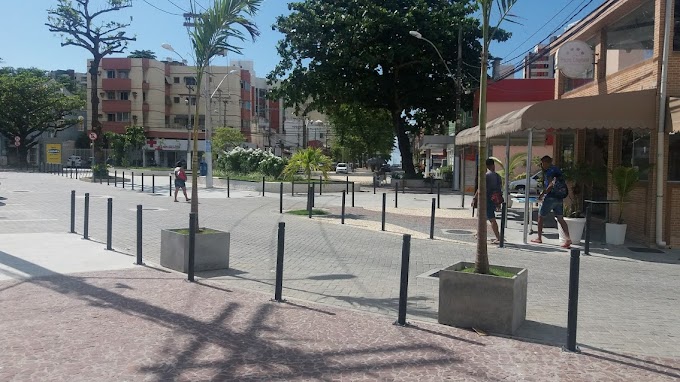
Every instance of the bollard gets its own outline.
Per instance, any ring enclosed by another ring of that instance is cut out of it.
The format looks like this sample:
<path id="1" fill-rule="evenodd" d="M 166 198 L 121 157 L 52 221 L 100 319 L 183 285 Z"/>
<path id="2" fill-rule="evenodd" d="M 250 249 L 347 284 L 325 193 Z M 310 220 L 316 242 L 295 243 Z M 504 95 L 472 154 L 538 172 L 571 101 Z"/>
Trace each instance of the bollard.
<path id="1" fill-rule="evenodd" d="M 263 177 L 262 180 L 262 197 L 266 196 L 265 195 L 265 177 Z"/>
<path id="2" fill-rule="evenodd" d="M 137 205 L 137 236 L 136 261 L 135 265 L 143 265 L 142 256 L 142 205 Z"/>
<path id="3" fill-rule="evenodd" d="M 399 306 L 397 323 L 395 322 L 396 325 L 405 326 L 407 325 L 406 321 L 407 299 L 409 267 L 410 249 L 411 235 L 407 234 L 403 234 L 402 254 L 402 258 L 400 282 Z"/>
<path id="4" fill-rule="evenodd" d="M 313 209 L 315 206 L 315 184 L 316 183 L 312 182 L 311 200 L 311 205 Z"/>
<path id="5" fill-rule="evenodd" d="M 173 197 L 172 196 L 172 175 L 169 175 L 169 196 Z"/>
<path id="6" fill-rule="evenodd" d="M 352 191 L 351 206 L 354 207 L 355 207 L 355 184 L 356 183 L 352 182 Z"/>
<path id="7" fill-rule="evenodd" d="M 346 191 L 348 194 L 349 190 L 349 178 L 347 174 L 346 179 Z"/>
<path id="8" fill-rule="evenodd" d="M 507 211 L 507 205 L 505 201 L 501 206 L 501 210 L 502 212 L 501 217 L 500 238 L 499 247 L 502 248 L 504 247 L 505 239 L 505 231 Z"/>
<path id="9" fill-rule="evenodd" d="M 141 192 L 144 192 L 144 173 L 142 173 L 141 176 Z"/>
<path id="10" fill-rule="evenodd" d="M 115 170 L 114 173 L 114 187 L 117 187 L 117 170 Z"/>
<path id="11" fill-rule="evenodd" d="M 346 194 L 344 190 L 342 192 L 342 198 L 341 217 L 341 224 L 345 224 L 345 210 Z"/>
<path id="12" fill-rule="evenodd" d="M 107 230 L 106 249 L 108 250 L 112 250 L 112 215 L 113 213 L 112 198 L 108 198 L 107 201 Z"/>
<path id="13" fill-rule="evenodd" d="M 110 186 L 110 176 L 108 170 L 108 168 L 106 173 L 107 181 L 107 186 Z"/>
<path id="14" fill-rule="evenodd" d="M 283 210 L 283 182 L 281 182 L 280 185 L 280 214 L 282 214 Z"/>
<path id="15" fill-rule="evenodd" d="M 134 172 L 131 172 L 131 190 L 134 190 Z"/>
<path id="16" fill-rule="evenodd" d="M 373 181 L 373 187 L 374 195 L 376 194 L 376 190 L 377 178 L 375 173 L 374 172 Z"/>
<path id="17" fill-rule="evenodd" d="M 292 180 L 291 185 L 291 196 L 294 197 L 294 188 L 295 184 L 294 180 Z"/>
<path id="18" fill-rule="evenodd" d="M 579 249 L 571 249 L 570 266 L 569 287 L 568 306 L 567 338 L 566 351 L 575 352 L 580 352 L 576 345 L 577 319 L 579 279 L 579 270 L 580 264 Z"/>
<path id="19" fill-rule="evenodd" d="M 383 192 L 382 197 L 382 209 L 381 226 L 381 230 L 384 231 L 385 231 L 386 210 L 386 193 Z"/>
<path id="20" fill-rule="evenodd" d="M 588 205 L 586 209 L 585 235 L 585 244 L 584 253 L 585 255 L 589 255 L 590 243 L 590 238 L 591 216 L 591 211 L 592 205 Z"/>
<path id="21" fill-rule="evenodd" d="M 395 208 L 398 208 L 398 184 L 395 184 Z"/>
<path id="22" fill-rule="evenodd" d="M 152 194 L 155 194 L 155 174 L 152 174 Z"/>
<path id="23" fill-rule="evenodd" d="M 122 175 L 122 187 L 124 190 L 125 186 L 125 173 L 123 170 Z"/>
<path id="24" fill-rule="evenodd" d="M 437 186 L 437 208 L 440 209 L 440 183 L 438 183 Z"/>
<path id="25" fill-rule="evenodd" d="M 307 199 L 308 216 L 311 220 L 312 216 L 312 202 L 313 192 L 312 188 L 308 186 Z"/>
<path id="26" fill-rule="evenodd" d="M 76 200 L 76 191 L 72 189 L 71 194 L 71 214 L 70 229 L 70 233 L 75 233 L 75 218 L 76 204 L 75 206 Z"/>
<path id="27" fill-rule="evenodd" d="M 78 176 L 79 168 L 80 167 L 76 166 L 75 171 L 75 179 L 78 179 Z"/>
<path id="28" fill-rule="evenodd" d="M 89 227 L 89 193 L 85 193 L 84 206 L 84 221 L 83 238 L 87 240 L 88 239 Z"/>
<path id="29" fill-rule="evenodd" d="M 432 197 L 431 210 L 430 229 L 430 239 L 434 239 L 434 235 L 435 217 L 435 203 L 436 199 Z"/>
<path id="30" fill-rule="evenodd" d="M 230 198 L 230 178 L 228 175 L 227 180 L 227 197 Z"/>
<path id="31" fill-rule="evenodd" d="M 319 176 L 319 194 L 321 197 L 322 193 L 322 176 Z"/>
<path id="32" fill-rule="evenodd" d="M 276 273 L 275 296 L 275 301 L 279 302 L 283 302 L 282 295 L 282 285 L 283 267 L 284 255 L 285 233 L 285 222 L 279 222 L 278 227 L 278 233 L 277 256 Z"/>
<path id="33" fill-rule="evenodd" d="M 189 243 L 189 254 L 187 274 L 188 276 L 188 281 L 192 282 L 196 281 L 194 279 L 195 251 L 195 244 L 196 234 L 197 226 L 196 228 L 197 216 L 193 211 L 190 215 Z"/>

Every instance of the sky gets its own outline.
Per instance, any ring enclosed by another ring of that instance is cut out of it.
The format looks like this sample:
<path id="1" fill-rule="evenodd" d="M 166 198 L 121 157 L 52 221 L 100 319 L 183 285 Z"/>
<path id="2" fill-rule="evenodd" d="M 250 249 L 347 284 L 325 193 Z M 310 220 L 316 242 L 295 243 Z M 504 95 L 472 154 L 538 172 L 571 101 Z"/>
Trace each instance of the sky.
<path id="1" fill-rule="evenodd" d="M 47 20 L 47 9 L 55 5 L 57 0 L 35 0 L 9 1 L 5 0 L 2 5 L 5 16 L 2 26 L 3 37 L 0 41 L 0 57 L 3 61 L 2 66 L 25 67 L 37 67 L 44 70 L 71 69 L 81 72 L 85 72 L 88 53 L 82 47 L 60 47 L 61 37 L 50 32 L 44 24 Z M 160 60 L 176 55 L 159 47 L 164 43 L 170 43 L 178 53 L 188 58 L 190 49 L 186 30 L 182 25 L 184 18 L 180 15 L 189 8 L 189 0 L 133 0 L 133 7 L 118 14 L 114 19 L 127 22 L 132 15 L 132 22 L 128 34 L 136 36 L 137 41 L 130 43 L 128 51 L 148 49 L 154 51 Z M 578 20 L 603 3 L 603 0 L 518 0 L 513 10 L 522 26 L 506 22 L 503 27 L 514 34 L 509 41 L 492 45 L 490 54 L 507 60 L 524 53 L 545 38 L 578 10 L 585 7 L 572 21 Z M 278 60 L 275 47 L 282 35 L 270 29 L 277 16 L 288 13 L 287 4 L 293 1 L 281 0 L 264 0 L 260 11 L 254 20 L 261 30 L 261 36 L 253 43 L 248 41 L 241 44 L 244 56 L 229 55 L 230 59 L 254 60 L 256 75 L 263 78 L 274 68 Z M 212 65 L 228 65 L 227 58 L 219 57 Z M 197 0 L 199 4 L 207 5 L 211 0 Z M 92 0 L 95 5 L 103 4 L 104 0 Z M 563 32 L 563 27 L 556 34 Z"/>

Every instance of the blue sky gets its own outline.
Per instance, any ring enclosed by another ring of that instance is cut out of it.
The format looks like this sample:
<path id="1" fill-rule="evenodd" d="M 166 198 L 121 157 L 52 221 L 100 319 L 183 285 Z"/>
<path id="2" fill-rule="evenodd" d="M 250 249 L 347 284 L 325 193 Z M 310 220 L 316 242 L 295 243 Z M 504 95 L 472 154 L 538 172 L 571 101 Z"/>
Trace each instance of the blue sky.
<path id="1" fill-rule="evenodd" d="M 3 60 L 2 66 L 26 67 L 33 66 L 46 70 L 61 69 L 73 69 L 84 72 L 88 55 L 84 49 L 75 47 L 60 47 L 61 38 L 48 31 L 45 24 L 47 16 L 46 9 L 56 4 L 56 0 L 3 1 L 4 18 L 2 27 L 3 37 L 0 41 L 0 56 Z M 177 51 L 186 57 L 189 50 L 189 43 L 183 23 L 182 9 L 188 9 L 189 0 L 134 0 L 134 5 L 129 11 L 121 12 L 116 18 L 122 21 L 134 17 L 128 33 L 137 36 L 137 41 L 130 44 L 129 50 L 153 50 L 161 60 L 173 54 L 159 47 L 164 42 L 172 44 Z M 577 15 L 576 20 L 587 14 L 601 4 L 604 0 L 519 0 L 513 12 L 521 18 L 522 26 L 506 23 L 502 26 L 513 33 L 512 39 L 501 44 L 493 44 L 491 52 L 495 56 L 509 59 L 524 52 L 543 39 L 573 13 L 585 5 L 584 10 Z M 288 12 L 286 0 L 264 0 L 262 8 L 255 20 L 263 35 L 254 43 L 244 42 L 243 57 L 230 56 L 234 58 L 254 60 L 257 76 L 264 76 L 276 65 L 278 58 L 275 52 L 275 44 L 282 36 L 270 29 L 277 16 Z M 218 65 L 227 64 L 227 58 L 218 58 L 213 64 Z M 210 0 L 198 0 L 202 5 L 207 5 Z M 100 5 L 104 0 L 92 0 Z M 165 12 L 154 8 L 151 4 Z"/>

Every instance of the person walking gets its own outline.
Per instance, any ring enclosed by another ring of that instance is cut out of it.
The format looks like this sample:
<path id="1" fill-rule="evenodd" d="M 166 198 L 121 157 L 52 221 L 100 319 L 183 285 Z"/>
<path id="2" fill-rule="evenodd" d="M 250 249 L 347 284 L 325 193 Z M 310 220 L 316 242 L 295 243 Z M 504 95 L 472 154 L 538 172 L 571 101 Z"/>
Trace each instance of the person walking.
<path id="1" fill-rule="evenodd" d="M 565 241 L 560 247 L 569 249 L 572 243 L 570 237 L 568 227 L 563 217 L 563 199 L 568 195 L 567 187 L 561 169 L 554 165 L 550 156 L 547 155 L 541 158 L 541 166 L 543 173 L 544 188 L 538 198 L 539 202 L 542 202 L 538 212 L 538 237 L 530 241 L 533 243 L 542 243 L 542 235 L 544 219 L 552 210 L 565 236 Z"/>
<path id="2" fill-rule="evenodd" d="M 185 197 L 185 198 L 188 203 L 191 199 L 187 197 L 186 184 L 187 176 L 184 170 L 182 161 L 178 161 L 174 170 L 175 181 L 174 179 L 175 189 L 174 198 L 174 202 L 178 202 L 177 197 L 179 189 L 181 188 Z"/>
<path id="3" fill-rule="evenodd" d="M 493 244 L 500 244 L 500 236 L 497 222 L 495 216 L 495 212 L 503 200 L 498 198 L 500 194 L 501 199 L 502 197 L 502 180 L 499 174 L 495 173 L 495 163 L 493 159 L 490 158 L 486 160 L 487 171 L 485 176 L 486 186 L 486 198 L 487 202 L 486 217 L 490 224 L 495 237 L 491 242 Z M 472 207 L 475 208 L 477 204 L 478 192 L 477 190 L 473 198 Z M 500 204 L 496 202 L 500 200 Z"/>

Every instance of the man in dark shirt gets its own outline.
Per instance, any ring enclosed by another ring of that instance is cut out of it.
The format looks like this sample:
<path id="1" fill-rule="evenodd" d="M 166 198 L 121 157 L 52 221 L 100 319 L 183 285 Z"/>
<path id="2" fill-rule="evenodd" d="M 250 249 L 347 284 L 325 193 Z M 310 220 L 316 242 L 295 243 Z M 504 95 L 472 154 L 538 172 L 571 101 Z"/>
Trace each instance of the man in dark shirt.
<path id="1" fill-rule="evenodd" d="M 487 171 L 485 176 L 486 186 L 486 199 L 487 201 L 486 216 L 491 226 L 493 232 L 496 238 L 491 241 L 492 244 L 500 244 L 500 236 L 497 222 L 495 218 L 495 212 L 497 207 L 490 196 L 495 192 L 502 192 L 502 181 L 500 176 L 495 171 L 495 163 L 493 159 L 490 158 L 486 160 Z M 476 193 L 473 199 L 473 207 L 479 195 Z"/>
<path id="2" fill-rule="evenodd" d="M 569 235 L 568 227 L 563 217 L 563 198 L 557 197 L 553 192 L 556 180 L 563 176 L 562 171 L 556 166 L 552 164 L 552 157 L 545 155 L 541 160 L 541 167 L 544 174 L 543 178 L 544 184 L 544 188 L 539 197 L 539 201 L 542 201 L 538 215 L 538 238 L 531 240 L 534 243 L 542 243 L 543 218 L 554 210 L 555 217 L 560 225 L 565 236 L 565 242 L 560 247 L 569 249 L 572 242 Z"/>

